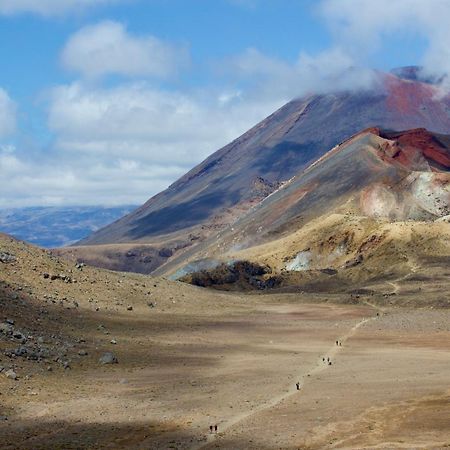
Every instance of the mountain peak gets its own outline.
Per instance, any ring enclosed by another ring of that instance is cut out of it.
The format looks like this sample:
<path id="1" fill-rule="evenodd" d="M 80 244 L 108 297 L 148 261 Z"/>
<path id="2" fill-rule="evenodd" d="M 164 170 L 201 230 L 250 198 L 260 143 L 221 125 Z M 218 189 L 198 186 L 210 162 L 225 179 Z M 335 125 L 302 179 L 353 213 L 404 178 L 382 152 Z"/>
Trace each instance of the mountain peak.
<path id="1" fill-rule="evenodd" d="M 404 80 L 417 81 L 430 84 L 439 84 L 443 79 L 445 75 L 441 75 L 433 74 L 421 66 L 405 66 L 401 67 L 394 68 L 389 72 L 399 78 Z"/>

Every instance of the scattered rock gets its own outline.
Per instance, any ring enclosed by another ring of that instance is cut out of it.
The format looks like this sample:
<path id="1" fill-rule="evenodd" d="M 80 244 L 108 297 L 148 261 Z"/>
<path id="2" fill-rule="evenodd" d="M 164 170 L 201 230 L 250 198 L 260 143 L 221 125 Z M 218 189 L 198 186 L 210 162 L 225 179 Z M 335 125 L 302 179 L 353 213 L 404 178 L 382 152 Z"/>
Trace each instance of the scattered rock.
<path id="1" fill-rule="evenodd" d="M 173 250 L 169 248 L 162 248 L 158 253 L 160 257 L 168 258 L 172 256 L 173 254 Z"/>
<path id="2" fill-rule="evenodd" d="M 27 348 L 25 347 L 18 347 L 18 348 L 13 351 L 13 352 L 15 356 L 20 357 L 25 356 L 28 352 Z"/>
<path id="3" fill-rule="evenodd" d="M 338 273 L 338 271 L 332 268 L 323 268 L 325 269 L 320 269 L 320 273 L 321 272 L 327 275 L 334 275 Z"/>
<path id="4" fill-rule="evenodd" d="M 133 309 L 133 308 L 130 304 L 127 308 L 128 311 L 132 311 Z"/>
<path id="5" fill-rule="evenodd" d="M 0 333 L 6 334 L 8 335 L 12 334 L 13 330 L 13 326 L 5 322 L 6 323 L 0 323 Z"/>
<path id="6" fill-rule="evenodd" d="M 349 268 L 354 267 L 362 263 L 364 258 L 362 254 L 358 254 L 355 258 L 350 260 L 345 263 L 344 268 Z"/>
<path id="7" fill-rule="evenodd" d="M 60 275 L 53 274 L 50 276 L 50 280 L 54 281 L 57 280 L 61 280 L 67 283 L 71 283 L 73 282 L 72 278 L 64 274 L 58 274 Z M 44 278 L 46 278 L 45 275 Z"/>
<path id="8" fill-rule="evenodd" d="M 11 369 L 10 369 L 3 373 L 5 374 L 5 375 L 8 379 L 17 380 L 18 378 L 17 374 Z"/>
<path id="9" fill-rule="evenodd" d="M 16 261 L 16 257 L 12 254 L 7 252 L 0 252 L 0 262 L 3 263 L 11 263 Z"/>
<path id="10" fill-rule="evenodd" d="M 21 340 L 21 341 L 25 339 L 26 340 L 24 335 L 19 331 L 16 331 L 13 333 L 13 337 L 19 340 Z"/>
<path id="11" fill-rule="evenodd" d="M 118 360 L 116 356 L 111 352 L 106 352 L 100 357 L 99 362 L 99 363 L 103 365 L 108 364 L 117 364 L 118 362 Z"/>

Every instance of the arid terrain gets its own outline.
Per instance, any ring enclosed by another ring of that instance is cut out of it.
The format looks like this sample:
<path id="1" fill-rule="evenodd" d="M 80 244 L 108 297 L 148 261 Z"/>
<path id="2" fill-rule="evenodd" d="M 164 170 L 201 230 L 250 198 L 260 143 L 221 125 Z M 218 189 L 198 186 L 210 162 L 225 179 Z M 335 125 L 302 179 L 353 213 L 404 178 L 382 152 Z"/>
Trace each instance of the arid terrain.
<path id="1" fill-rule="evenodd" d="M 318 293 L 274 291 L 242 293 L 220 292 L 146 276 L 110 272 L 58 260 L 53 254 L 1 235 L 0 240 L 0 302 L 2 314 L 0 340 L 0 422 L 1 448 L 41 449 L 99 448 L 180 449 L 219 448 L 235 449 L 410 448 L 444 448 L 450 445 L 450 313 L 447 306 L 448 278 L 444 265 L 430 265 L 429 274 L 376 281 L 359 293 Z M 117 364 L 99 364 L 99 357 L 111 351 Z M 210 433 L 210 426 L 218 425 L 217 432 Z"/>

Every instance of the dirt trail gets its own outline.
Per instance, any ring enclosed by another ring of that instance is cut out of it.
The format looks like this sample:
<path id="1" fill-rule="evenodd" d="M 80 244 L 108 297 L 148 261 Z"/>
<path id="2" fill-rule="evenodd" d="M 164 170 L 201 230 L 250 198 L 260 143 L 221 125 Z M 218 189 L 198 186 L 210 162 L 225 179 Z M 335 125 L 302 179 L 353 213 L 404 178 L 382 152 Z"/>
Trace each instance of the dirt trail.
<path id="1" fill-rule="evenodd" d="M 398 278 L 393 281 L 387 281 L 388 284 L 392 286 L 393 290 L 390 294 L 398 294 L 401 288 L 401 287 L 398 282 L 401 282 L 405 280 L 412 274 L 416 273 L 420 266 L 415 262 L 410 261 L 410 272 Z"/>
<path id="2" fill-rule="evenodd" d="M 220 423 L 219 434 L 208 434 L 205 441 L 191 447 L 191 450 L 197 450 L 205 447 L 217 439 L 215 437 L 221 437 L 226 431 L 240 422 L 249 418 L 254 415 L 274 407 L 286 399 L 292 396 L 301 394 L 306 385 L 307 380 L 310 380 L 312 376 L 320 373 L 330 367 L 327 361 L 323 362 L 322 356 L 315 366 L 305 375 L 300 374 L 297 378 L 299 380 L 301 388 L 300 391 L 294 390 L 289 386 L 288 391 L 272 398 L 258 407 L 235 416 L 231 419 Z M 326 357 L 333 363 L 333 358 L 335 358 L 344 347 L 345 342 L 353 336 L 361 326 L 372 320 L 376 319 L 376 316 L 363 319 L 356 324 L 344 335 L 335 339 L 341 342 L 344 346 L 339 346 L 334 342 L 326 353 Z"/>

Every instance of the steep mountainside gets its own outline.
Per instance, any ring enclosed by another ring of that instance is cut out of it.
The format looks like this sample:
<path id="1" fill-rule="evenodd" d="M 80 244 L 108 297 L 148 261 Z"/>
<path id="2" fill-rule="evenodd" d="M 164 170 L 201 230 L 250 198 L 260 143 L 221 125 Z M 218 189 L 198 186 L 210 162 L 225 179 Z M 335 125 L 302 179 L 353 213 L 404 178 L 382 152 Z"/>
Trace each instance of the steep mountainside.
<path id="1" fill-rule="evenodd" d="M 244 209 L 252 206 L 255 197 L 260 200 L 261 193 L 252 187 L 259 176 L 271 184 L 287 180 L 302 170 L 332 147 L 362 129 L 374 126 L 395 130 L 423 127 L 436 132 L 450 133 L 450 99 L 439 94 L 439 89 L 431 84 L 419 81 L 414 70 L 409 69 L 389 74 L 378 74 L 373 89 L 356 92 L 342 92 L 319 95 L 312 95 L 292 101 L 231 143 L 212 155 L 164 191 L 152 198 L 140 208 L 111 225 L 98 231 L 83 241 L 82 244 L 97 244 L 141 241 L 145 242 L 164 235 L 187 237 L 187 229 L 198 231 L 201 225 L 207 227 L 217 222 L 217 215 L 223 215 L 227 208 L 240 207 Z M 227 218 L 221 218 L 218 228 L 227 222 Z M 230 214 L 231 220 L 237 216 Z"/>
<path id="2" fill-rule="evenodd" d="M 211 270 L 221 262 L 230 263 L 243 260 L 265 265 L 275 272 L 287 271 L 299 272 L 330 269 L 333 275 L 340 271 L 353 277 L 379 276 L 395 264 L 399 270 L 410 270 L 412 259 L 416 259 L 422 250 L 428 257 L 449 255 L 450 228 L 447 219 L 450 212 L 450 137 L 418 129 L 401 132 L 388 132 L 373 128 L 362 132 L 334 148 L 284 185 L 234 223 L 196 249 L 173 260 L 157 272 L 174 273 L 178 276 L 203 269 Z M 368 271 L 367 258 L 379 254 Z M 410 235 L 410 247 L 398 244 Z M 356 273 L 346 270 L 358 266 Z"/>

